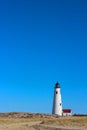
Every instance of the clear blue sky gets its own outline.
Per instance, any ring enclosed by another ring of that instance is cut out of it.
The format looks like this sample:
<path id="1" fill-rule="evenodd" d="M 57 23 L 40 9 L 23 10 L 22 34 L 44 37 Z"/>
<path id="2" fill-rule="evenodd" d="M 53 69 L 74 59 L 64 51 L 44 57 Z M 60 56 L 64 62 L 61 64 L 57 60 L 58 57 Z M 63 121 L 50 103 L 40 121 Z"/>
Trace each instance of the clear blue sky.
<path id="1" fill-rule="evenodd" d="M 57 81 L 61 84 L 61 88 L 63 103 L 63 108 L 71 108 L 73 111 L 73 113 L 87 113 L 87 1 L 85 0 L 0 0 L 0 112 L 19 111 L 38 112 L 47 113 L 51 113 L 53 100 L 53 94 L 54 86 Z"/>

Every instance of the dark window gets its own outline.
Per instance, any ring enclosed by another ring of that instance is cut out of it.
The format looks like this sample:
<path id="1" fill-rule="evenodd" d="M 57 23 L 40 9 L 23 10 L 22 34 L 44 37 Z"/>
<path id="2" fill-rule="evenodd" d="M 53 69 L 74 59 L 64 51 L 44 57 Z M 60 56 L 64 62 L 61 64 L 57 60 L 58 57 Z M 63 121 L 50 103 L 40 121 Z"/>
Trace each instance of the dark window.
<path id="1" fill-rule="evenodd" d="M 57 90 L 56 93 L 57 94 L 58 94 Z"/>
<path id="2" fill-rule="evenodd" d="M 61 102 L 60 105 L 61 107 Z"/>

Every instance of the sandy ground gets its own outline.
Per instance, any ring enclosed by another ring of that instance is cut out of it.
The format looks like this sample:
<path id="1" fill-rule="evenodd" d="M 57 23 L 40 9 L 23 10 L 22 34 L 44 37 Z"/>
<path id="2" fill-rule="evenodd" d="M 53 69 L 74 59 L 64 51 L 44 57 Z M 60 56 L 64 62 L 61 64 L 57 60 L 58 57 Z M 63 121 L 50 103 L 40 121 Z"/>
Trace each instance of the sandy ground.
<path id="1" fill-rule="evenodd" d="M 36 121 L 34 122 L 29 122 L 19 123 L 5 124 L 0 124 L 0 130 L 33 130 L 36 129 L 32 127 L 36 125 L 38 126 L 41 122 L 42 121 Z"/>
<path id="2" fill-rule="evenodd" d="M 0 117 L 0 130 L 87 130 L 87 116 L 83 117 L 79 116 L 77 117 L 71 116 L 73 117 L 61 117 L 49 115 L 40 114 L 36 114 L 22 113 L 9 113 L 5 114 L 1 114 Z"/>
<path id="3" fill-rule="evenodd" d="M 87 130 L 87 128 L 78 127 L 74 126 L 76 127 L 72 127 L 64 126 L 66 127 L 61 126 L 57 126 L 49 125 L 41 124 L 41 121 L 35 121 L 33 122 L 34 121 L 30 122 L 19 123 L 5 124 L 0 124 L 0 130 Z"/>

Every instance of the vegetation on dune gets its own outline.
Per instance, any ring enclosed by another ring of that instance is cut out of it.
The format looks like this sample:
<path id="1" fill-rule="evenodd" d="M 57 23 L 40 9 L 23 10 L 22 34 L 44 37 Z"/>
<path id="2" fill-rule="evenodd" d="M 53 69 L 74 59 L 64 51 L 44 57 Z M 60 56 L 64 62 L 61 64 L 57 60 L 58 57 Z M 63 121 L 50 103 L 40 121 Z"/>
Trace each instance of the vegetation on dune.
<path id="1" fill-rule="evenodd" d="M 27 123 L 32 122 L 41 121 L 41 124 L 46 125 L 61 126 L 73 126 L 86 127 L 87 129 L 87 116 L 79 116 L 63 117 L 59 117 L 55 115 L 55 116 L 52 115 L 40 114 L 24 113 L 9 113 L 11 114 L 7 113 L 9 114 L 1 114 L 0 119 L 0 124 L 12 124 Z"/>
<path id="2" fill-rule="evenodd" d="M 61 118 L 51 119 L 43 120 L 42 124 L 56 125 L 65 126 L 77 126 L 81 127 L 79 126 L 87 127 L 87 117 L 59 117 Z"/>

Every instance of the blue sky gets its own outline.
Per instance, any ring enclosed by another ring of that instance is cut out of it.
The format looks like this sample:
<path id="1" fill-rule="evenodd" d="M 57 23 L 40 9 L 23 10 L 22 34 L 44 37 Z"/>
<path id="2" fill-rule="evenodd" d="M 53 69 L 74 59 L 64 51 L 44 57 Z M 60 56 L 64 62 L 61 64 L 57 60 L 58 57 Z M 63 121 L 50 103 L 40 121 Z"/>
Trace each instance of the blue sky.
<path id="1" fill-rule="evenodd" d="M 63 104 L 63 108 L 71 108 L 73 111 L 73 113 L 87 113 L 87 4 L 86 0 L 0 0 L 0 112 L 18 111 L 37 112 L 47 113 L 51 113 L 52 109 L 53 97 L 54 86 L 57 81 L 60 83 L 61 87 L 62 96 Z"/>

